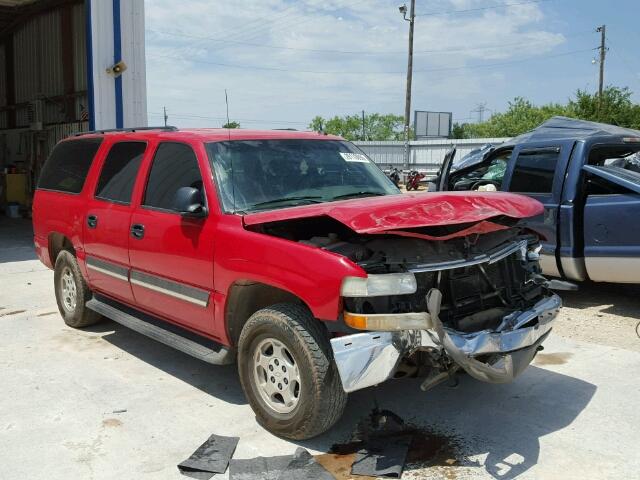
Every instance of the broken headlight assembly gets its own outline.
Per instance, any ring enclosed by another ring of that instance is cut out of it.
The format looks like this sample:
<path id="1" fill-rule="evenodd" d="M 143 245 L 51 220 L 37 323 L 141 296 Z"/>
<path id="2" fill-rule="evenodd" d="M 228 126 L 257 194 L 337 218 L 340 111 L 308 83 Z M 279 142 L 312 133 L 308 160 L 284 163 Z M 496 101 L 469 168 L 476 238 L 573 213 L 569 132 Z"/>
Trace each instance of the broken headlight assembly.
<path id="1" fill-rule="evenodd" d="M 388 274 L 375 274 L 364 277 L 345 277 L 342 283 L 341 290 L 342 297 L 372 297 L 396 295 L 412 294 L 417 291 L 417 283 L 414 273 L 390 273 Z"/>

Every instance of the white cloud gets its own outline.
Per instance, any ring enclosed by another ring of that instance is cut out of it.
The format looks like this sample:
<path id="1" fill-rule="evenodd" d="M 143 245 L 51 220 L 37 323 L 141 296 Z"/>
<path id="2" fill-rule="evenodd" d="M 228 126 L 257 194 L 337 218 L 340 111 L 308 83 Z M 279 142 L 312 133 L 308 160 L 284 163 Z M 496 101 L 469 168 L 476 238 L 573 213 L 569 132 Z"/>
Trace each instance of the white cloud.
<path id="1" fill-rule="evenodd" d="M 304 127 L 314 115 L 346 114 L 361 110 L 402 113 L 404 96 L 408 23 L 404 22 L 395 5 L 387 0 L 239 0 L 234 2 L 146 0 L 149 111 L 159 115 L 166 104 L 172 123 L 188 126 L 219 126 L 224 116 L 224 88 L 229 90 L 232 117 L 247 127 Z M 486 68 L 466 68 L 483 63 L 498 63 L 548 53 L 565 42 L 564 35 L 546 30 L 543 12 L 539 4 L 525 4 L 504 9 L 480 11 L 473 14 L 421 16 L 416 20 L 414 98 L 416 108 L 459 109 L 463 115 L 467 104 L 486 89 L 487 81 L 498 87 L 506 81 L 504 76 Z M 487 5 L 477 0 L 443 0 L 429 5 L 429 12 L 457 10 Z M 330 74 L 304 73 L 300 71 L 335 72 Z M 149 121 L 156 124 L 161 118 L 152 116 Z M 364 52 L 360 54 L 336 53 L 339 51 Z M 215 64 L 236 65 L 242 69 Z M 300 123 L 279 123 L 275 120 Z"/>

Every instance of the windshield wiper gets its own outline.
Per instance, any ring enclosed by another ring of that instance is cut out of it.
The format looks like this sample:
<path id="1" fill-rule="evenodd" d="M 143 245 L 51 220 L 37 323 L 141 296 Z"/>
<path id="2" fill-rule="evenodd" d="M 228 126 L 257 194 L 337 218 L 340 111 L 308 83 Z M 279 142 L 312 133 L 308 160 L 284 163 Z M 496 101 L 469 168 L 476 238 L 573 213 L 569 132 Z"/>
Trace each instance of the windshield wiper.
<path id="1" fill-rule="evenodd" d="M 387 193 L 376 191 L 358 191 L 340 195 L 333 197 L 333 200 L 343 199 L 352 197 L 365 196 L 383 196 L 387 195 Z"/>
<path id="2" fill-rule="evenodd" d="M 324 197 L 318 196 L 296 196 L 294 197 L 285 197 L 280 199 L 276 199 L 258 203 L 250 206 L 249 209 L 261 208 L 278 205 L 282 203 L 304 201 L 310 203 L 322 203 L 323 200 L 320 200 Z"/>

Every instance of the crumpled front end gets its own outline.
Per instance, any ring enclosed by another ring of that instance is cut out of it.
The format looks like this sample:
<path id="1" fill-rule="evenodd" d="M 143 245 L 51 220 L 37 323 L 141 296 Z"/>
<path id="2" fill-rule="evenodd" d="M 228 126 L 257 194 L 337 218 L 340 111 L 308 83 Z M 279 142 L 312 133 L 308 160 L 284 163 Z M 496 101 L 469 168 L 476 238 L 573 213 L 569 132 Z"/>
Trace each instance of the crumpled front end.
<path id="1" fill-rule="evenodd" d="M 437 289 L 429 293 L 430 328 L 422 330 L 410 330 L 391 332 L 368 332 L 338 337 L 330 340 L 345 392 L 351 392 L 381 383 L 394 377 L 402 359 L 407 358 L 419 351 L 429 351 L 444 359 L 443 368 L 431 374 L 430 378 L 447 379 L 451 371 L 460 368 L 476 379 L 491 383 L 507 383 L 515 379 L 532 361 L 541 344 L 548 337 L 562 304 L 559 295 L 552 294 L 540 300 L 530 310 L 514 312 L 507 316 L 498 329 L 464 333 L 443 326 L 439 318 L 441 294 Z"/>
<path id="2" fill-rule="evenodd" d="M 381 383 L 409 371 L 415 376 L 424 376 L 423 389 L 427 389 L 449 378 L 458 370 L 463 370 L 476 379 L 492 383 L 506 383 L 512 381 L 526 369 L 549 334 L 561 307 L 561 298 L 549 290 L 547 281 L 539 275 L 537 244 L 529 237 L 515 236 L 477 254 L 470 253 L 448 260 L 438 260 L 411 265 L 404 274 L 397 274 L 393 277 L 370 275 L 366 287 L 346 281 L 344 285 L 344 322 L 350 327 L 367 331 L 337 337 L 330 340 L 345 392 L 350 392 Z M 384 290 L 383 284 L 392 295 L 377 295 Z M 409 284 L 414 276 L 416 285 Z"/>

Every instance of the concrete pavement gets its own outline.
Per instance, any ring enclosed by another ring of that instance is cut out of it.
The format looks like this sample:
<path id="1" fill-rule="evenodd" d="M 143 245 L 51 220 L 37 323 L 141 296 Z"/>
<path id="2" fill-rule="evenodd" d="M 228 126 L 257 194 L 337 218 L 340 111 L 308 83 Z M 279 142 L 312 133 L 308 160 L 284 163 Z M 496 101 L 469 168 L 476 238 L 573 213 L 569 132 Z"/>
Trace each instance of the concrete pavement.
<path id="1" fill-rule="evenodd" d="M 36 260 L 31 247 L 29 224 L 0 220 L 0 471 L 0 479 L 179 479 L 176 466 L 212 433 L 241 437 L 235 458 L 291 454 L 299 444 L 316 454 L 326 453 L 333 444 L 347 441 L 357 422 L 371 411 L 375 402 L 422 429 L 430 446 L 439 451 L 432 462 L 410 464 L 403 478 L 455 478 L 592 479 L 637 478 L 640 467 L 640 376 L 640 339 L 630 340 L 636 333 L 626 327 L 618 333 L 626 338 L 621 349 L 610 336 L 607 342 L 584 341 L 580 336 L 565 334 L 582 311 L 577 297 L 562 316 L 560 334 L 552 334 L 534 365 L 511 385 L 486 385 L 464 376 L 455 390 L 442 385 L 427 393 L 419 391 L 419 380 L 399 380 L 352 394 L 344 417 L 338 426 L 317 439 L 295 443 L 273 437 L 258 425 L 242 393 L 234 367 L 213 367 L 107 321 L 83 331 L 66 327 L 58 314 L 53 291 L 53 274 Z M 636 288 L 625 314 L 638 317 L 640 306 L 635 306 L 640 288 Z M 341 459 L 324 455 L 322 462 L 337 469 Z"/>

